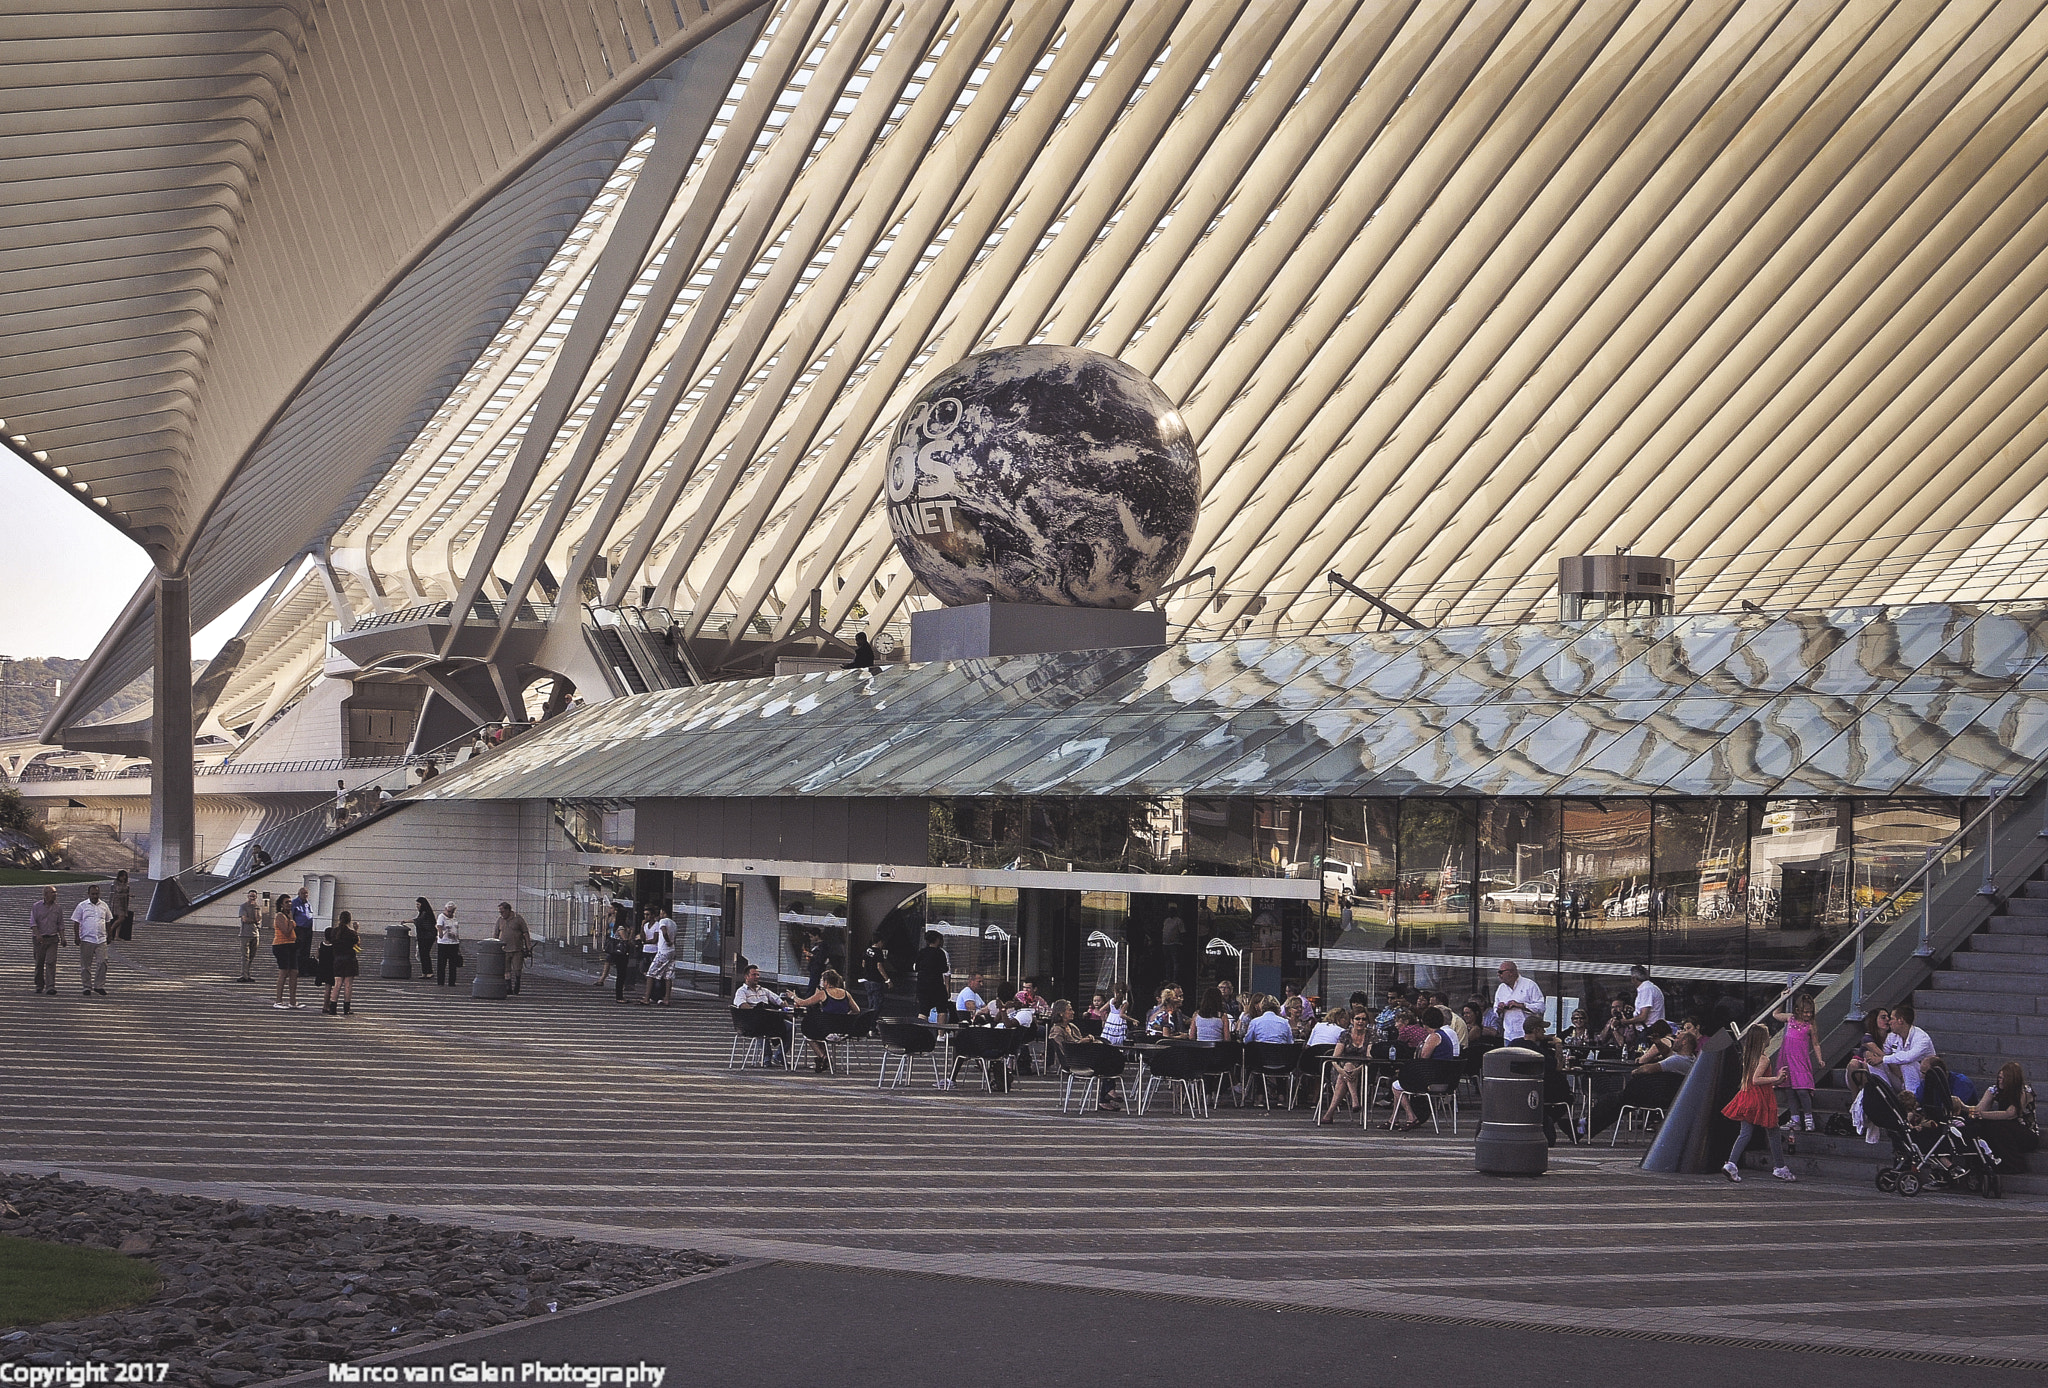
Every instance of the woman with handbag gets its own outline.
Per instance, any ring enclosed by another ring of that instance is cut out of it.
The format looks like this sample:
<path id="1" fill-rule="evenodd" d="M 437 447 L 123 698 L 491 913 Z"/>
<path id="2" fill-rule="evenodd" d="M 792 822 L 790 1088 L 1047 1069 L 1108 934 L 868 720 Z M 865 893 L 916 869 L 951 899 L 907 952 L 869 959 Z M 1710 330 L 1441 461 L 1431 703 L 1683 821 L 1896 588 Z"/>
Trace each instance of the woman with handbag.
<path id="1" fill-rule="evenodd" d="M 610 946 L 609 960 L 614 970 L 614 1001 L 619 1004 L 625 1003 L 625 991 L 631 984 L 635 962 L 642 957 L 643 933 L 631 913 L 631 908 L 621 908 Z"/>
<path id="2" fill-rule="evenodd" d="M 1723 1171 L 1732 1182 L 1741 1182 L 1740 1160 L 1758 1127 L 1766 1132 L 1773 1163 L 1772 1177 L 1789 1183 L 1797 1178 L 1788 1166 L 1780 1133 L 1777 1089 L 1786 1083 L 1787 1073 L 1778 1069 L 1769 1052 L 1771 1034 L 1760 1023 L 1743 1032 L 1741 1045 L 1742 1087 L 1722 1111 L 1724 1116 L 1742 1124 Z"/>
<path id="3" fill-rule="evenodd" d="M 416 896 L 416 912 L 412 922 L 420 966 L 420 977 L 423 981 L 433 979 L 435 973 L 436 915 L 427 898 Z"/>

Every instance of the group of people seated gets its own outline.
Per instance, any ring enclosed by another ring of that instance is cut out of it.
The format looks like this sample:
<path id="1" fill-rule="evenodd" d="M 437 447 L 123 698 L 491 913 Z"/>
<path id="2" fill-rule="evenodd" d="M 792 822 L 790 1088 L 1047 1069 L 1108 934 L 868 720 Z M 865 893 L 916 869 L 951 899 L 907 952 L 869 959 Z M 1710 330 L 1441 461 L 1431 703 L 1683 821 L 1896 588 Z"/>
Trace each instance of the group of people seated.
<path id="1" fill-rule="evenodd" d="M 1939 1054 L 1931 1037 L 1916 1025 L 1916 1012 L 1909 1003 L 1893 1009 L 1876 1009 L 1865 1016 L 1865 1033 L 1847 1064 L 1849 1085 L 1857 1092 L 1851 1102 L 1850 1123 L 1871 1143 L 1881 1136 L 1864 1118 L 1862 1089 L 1872 1075 L 1886 1081 L 1911 1127 L 1923 1133 L 1960 1119 L 1966 1138 L 1984 1140 L 1998 1160 L 2000 1174 L 2023 1174 L 2029 1170 L 2028 1155 L 2039 1148 L 2040 1137 L 2035 1097 L 2017 1060 L 2003 1064 L 1990 1084 L 1981 1090 L 1967 1074 L 1952 1070 Z"/>

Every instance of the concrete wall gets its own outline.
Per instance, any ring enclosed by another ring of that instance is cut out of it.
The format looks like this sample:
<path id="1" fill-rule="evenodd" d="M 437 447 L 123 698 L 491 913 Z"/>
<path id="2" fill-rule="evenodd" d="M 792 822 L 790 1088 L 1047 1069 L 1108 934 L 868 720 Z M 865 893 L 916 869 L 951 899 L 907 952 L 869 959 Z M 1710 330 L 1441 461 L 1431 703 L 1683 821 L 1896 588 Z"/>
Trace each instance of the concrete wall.
<path id="1" fill-rule="evenodd" d="M 262 891 L 294 893 L 307 873 L 334 874 L 337 884 L 336 910 L 349 910 L 368 941 L 366 956 L 377 957 L 384 927 L 412 920 L 417 896 L 426 896 L 437 910 L 448 901 L 455 901 L 464 939 L 487 938 L 500 901 L 513 900 L 528 916 L 544 880 L 546 858 L 553 849 L 548 833 L 559 839 L 542 802 L 479 801 L 475 802 L 423 802 L 304 856 L 255 885 Z M 241 897 L 215 901 L 187 918 L 206 924 L 233 924 Z"/>

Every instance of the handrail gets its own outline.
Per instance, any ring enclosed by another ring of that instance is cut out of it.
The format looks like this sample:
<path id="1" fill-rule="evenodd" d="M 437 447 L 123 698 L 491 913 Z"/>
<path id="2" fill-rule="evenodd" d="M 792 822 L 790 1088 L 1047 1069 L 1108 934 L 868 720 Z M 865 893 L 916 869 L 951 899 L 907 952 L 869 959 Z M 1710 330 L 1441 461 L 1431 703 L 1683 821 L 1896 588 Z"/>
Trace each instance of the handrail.
<path id="1" fill-rule="evenodd" d="M 1853 981 L 1850 1008 L 1851 1019 L 1862 1016 L 1863 970 L 1866 933 L 1872 925 L 1891 922 L 1900 900 L 1977 827 L 1985 822 L 2020 788 L 2033 789 L 2029 778 L 2048 767 L 2048 752 L 2043 753 L 2010 778 L 2003 789 L 1987 800 L 1983 808 L 1938 847 L 1930 851 L 1921 865 L 1875 906 L 1863 911 L 1854 928 L 1749 1022 L 1752 1027 L 1765 1021 L 1781 1003 L 1811 983 L 1844 949 L 1854 945 Z M 1985 858 L 1981 895 L 1995 895 L 1994 879 L 1996 836 L 1995 826 L 1985 834 Z M 1931 952 L 1929 895 L 1922 890 L 1917 953 L 1924 957 Z M 2048 808 L 2044 808 L 2043 836 L 2048 836 Z"/>

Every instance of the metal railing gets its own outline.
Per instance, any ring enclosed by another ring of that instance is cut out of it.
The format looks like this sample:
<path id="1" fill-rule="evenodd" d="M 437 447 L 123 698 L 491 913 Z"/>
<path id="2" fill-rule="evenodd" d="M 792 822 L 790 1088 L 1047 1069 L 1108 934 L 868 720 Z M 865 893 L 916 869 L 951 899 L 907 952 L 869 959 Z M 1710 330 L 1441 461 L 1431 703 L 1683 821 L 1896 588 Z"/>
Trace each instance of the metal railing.
<path id="1" fill-rule="evenodd" d="M 1848 933 L 1801 975 L 1787 985 L 1784 996 L 1794 996 L 1832 966 L 1844 950 L 1852 950 L 1848 1020 L 1860 1021 L 1864 1015 L 1865 969 L 1868 940 L 1874 927 L 1905 928 L 1904 917 L 1917 908 L 1915 955 L 1924 959 L 1932 956 L 1932 895 L 1927 882 L 1937 867 L 1962 867 L 1968 858 L 1967 843 L 1973 831 L 1983 827 L 1981 896 L 1997 896 L 1996 869 L 1998 832 L 1995 815 L 2015 797 L 2034 789 L 2042 772 L 2048 771 L 2048 753 L 2044 753 L 2015 775 L 1951 836 L 1927 853 L 1924 863 L 1874 906 L 1866 909 Z M 1750 1026 L 1765 1021 L 1779 1005 L 1776 999 L 1751 1019 Z M 2048 796 L 2043 796 L 2043 822 L 2038 837 L 2048 838 Z M 1963 856 L 1951 865 L 1949 853 L 1960 850 Z"/>
<path id="2" fill-rule="evenodd" d="M 455 609 L 453 600 L 430 604 L 424 604 L 362 618 L 351 625 L 343 635 L 353 635 L 380 628 L 449 618 Z M 523 601 L 517 605 L 514 621 L 546 624 L 554 619 L 556 608 L 552 603 Z M 471 603 L 470 620 L 499 621 L 505 610 L 505 604 L 495 600 L 479 598 Z"/>
<path id="3" fill-rule="evenodd" d="M 280 861 L 307 850 L 389 809 L 395 802 L 393 787 L 382 784 L 395 772 L 404 772 L 432 760 L 437 765 L 454 759 L 495 723 L 479 724 L 436 747 L 395 758 L 349 759 L 360 769 L 376 768 L 381 773 L 335 793 L 323 793 L 320 803 L 273 821 L 266 815 L 249 837 L 177 874 L 175 880 L 186 901 L 195 906 L 242 882 L 271 870 Z M 366 804 L 362 793 L 375 788 L 377 801 Z M 350 806 L 344 811 L 337 804 L 337 794 Z M 316 764 L 288 764 L 308 768 Z M 397 794 L 410 787 L 399 786 Z"/>

